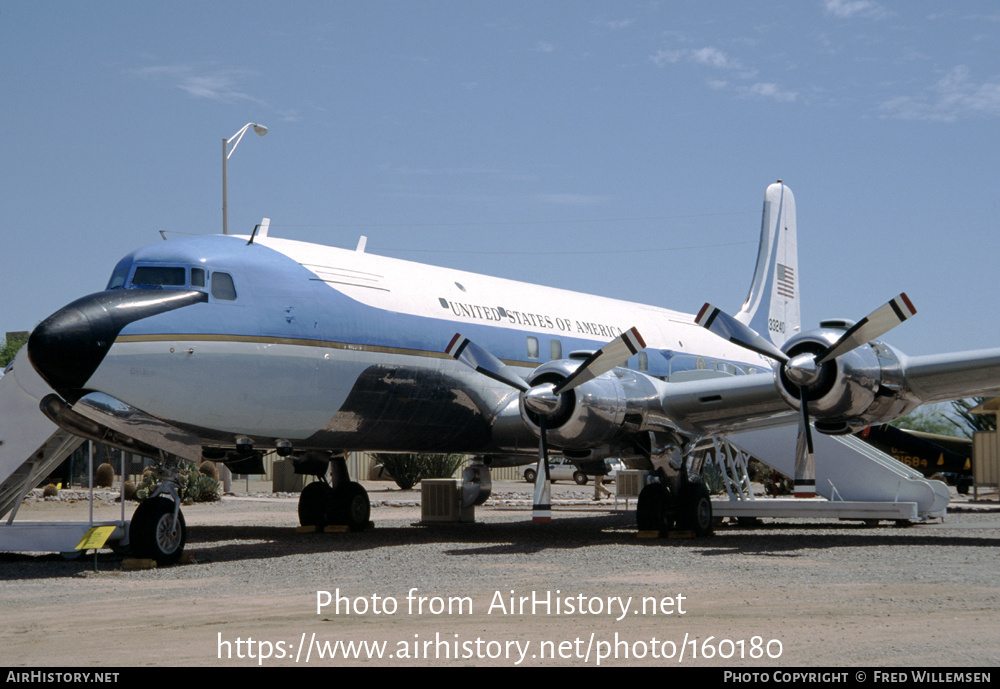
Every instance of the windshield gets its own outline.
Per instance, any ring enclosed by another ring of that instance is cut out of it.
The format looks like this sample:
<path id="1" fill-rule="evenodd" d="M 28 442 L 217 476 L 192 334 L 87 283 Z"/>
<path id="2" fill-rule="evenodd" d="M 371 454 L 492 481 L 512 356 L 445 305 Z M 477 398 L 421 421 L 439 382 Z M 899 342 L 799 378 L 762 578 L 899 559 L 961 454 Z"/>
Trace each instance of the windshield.
<path id="1" fill-rule="evenodd" d="M 186 283 L 186 272 L 184 267 L 147 266 L 141 266 L 136 268 L 131 282 L 133 287 L 152 287 L 175 286 L 183 287 Z"/>

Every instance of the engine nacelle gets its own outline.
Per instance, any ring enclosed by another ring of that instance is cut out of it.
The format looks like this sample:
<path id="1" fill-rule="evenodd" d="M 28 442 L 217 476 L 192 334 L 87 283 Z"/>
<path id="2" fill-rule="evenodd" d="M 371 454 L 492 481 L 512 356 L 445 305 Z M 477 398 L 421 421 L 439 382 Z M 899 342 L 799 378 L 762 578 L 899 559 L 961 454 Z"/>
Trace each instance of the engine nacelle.
<path id="1" fill-rule="evenodd" d="M 814 420 L 817 430 L 830 434 L 849 433 L 869 425 L 890 420 L 903 414 L 918 405 L 905 395 L 902 357 L 898 352 L 883 343 L 873 342 L 861 346 L 823 364 L 817 381 L 805 388 L 810 417 Z M 818 355 L 823 352 L 843 335 L 843 329 L 824 327 L 789 338 L 782 350 L 791 358 L 807 353 Z M 800 408 L 801 390 L 782 370 L 779 376 L 779 391 L 787 403 L 794 408 Z"/>
<path id="2" fill-rule="evenodd" d="M 615 371 L 590 380 L 559 396 L 558 407 L 546 417 L 546 435 L 549 443 L 560 448 L 581 449 L 609 443 L 623 430 L 640 430 L 651 398 L 656 399 L 655 392 L 646 380 L 625 369 L 615 369 Z M 528 378 L 529 384 L 533 387 L 549 383 L 556 384 L 568 377 L 582 363 L 574 360 L 558 360 L 545 363 L 534 370 Z M 524 422 L 536 435 L 540 435 L 538 415 L 526 407 L 522 396 L 518 407 Z"/>

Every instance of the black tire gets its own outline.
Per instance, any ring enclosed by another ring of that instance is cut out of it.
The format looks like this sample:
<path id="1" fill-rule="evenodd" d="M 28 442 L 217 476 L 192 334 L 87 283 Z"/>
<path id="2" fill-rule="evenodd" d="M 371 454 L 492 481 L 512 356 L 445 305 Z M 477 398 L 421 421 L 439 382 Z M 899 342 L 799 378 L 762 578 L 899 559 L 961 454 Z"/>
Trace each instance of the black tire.
<path id="1" fill-rule="evenodd" d="M 297 507 L 301 526 L 314 526 L 318 529 L 325 527 L 329 522 L 328 508 L 329 504 L 329 498 L 332 490 L 324 481 L 315 481 L 303 487 Z"/>
<path id="2" fill-rule="evenodd" d="M 636 516 L 638 529 L 642 531 L 656 531 L 664 532 L 672 530 L 674 519 L 671 496 L 664 485 L 659 483 L 647 484 L 639 494 L 636 511 Z"/>
<path id="3" fill-rule="evenodd" d="M 696 537 L 703 537 L 711 535 L 713 531 L 713 523 L 711 502 L 709 492 L 703 484 L 688 485 L 682 489 L 678 507 L 678 528 L 693 531 Z"/>
<path id="4" fill-rule="evenodd" d="M 588 479 L 587 475 L 580 471 L 578 471 L 573 474 L 574 481 L 579 485 L 585 485 L 588 483 Z"/>
<path id="5" fill-rule="evenodd" d="M 535 483 L 536 477 L 536 470 L 529 468 L 524 471 L 524 478 L 527 482 L 531 483 Z"/>
<path id="6" fill-rule="evenodd" d="M 160 496 L 142 502 L 133 515 L 129 530 L 129 539 L 134 557 L 154 559 L 158 565 L 163 566 L 176 563 L 182 555 L 186 540 L 186 526 L 183 513 L 179 511 L 176 526 L 174 522 L 174 502 L 168 498 Z"/>
<path id="7" fill-rule="evenodd" d="M 368 494 L 364 487 L 356 482 L 350 482 L 335 491 L 331 491 L 329 508 L 330 524 L 348 526 L 352 532 L 366 529 L 369 525 L 370 517 L 370 502 Z"/>

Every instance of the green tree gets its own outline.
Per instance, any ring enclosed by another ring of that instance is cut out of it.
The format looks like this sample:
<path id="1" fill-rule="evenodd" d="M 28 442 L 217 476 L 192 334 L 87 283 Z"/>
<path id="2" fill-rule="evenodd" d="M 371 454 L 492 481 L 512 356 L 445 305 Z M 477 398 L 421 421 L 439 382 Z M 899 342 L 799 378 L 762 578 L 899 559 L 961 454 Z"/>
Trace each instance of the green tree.
<path id="1" fill-rule="evenodd" d="M 970 410 L 984 403 L 988 399 L 983 397 L 972 398 L 952 401 L 951 406 L 958 419 L 951 419 L 952 422 L 961 433 L 967 437 L 971 438 L 974 432 L 991 431 L 996 430 L 996 415 L 992 413 L 984 414 L 971 414 Z"/>
<path id="2" fill-rule="evenodd" d="M 902 429 L 958 437 L 960 429 L 953 419 L 949 418 L 937 405 L 929 405 L 915 410 L 909 414 L 892 421 L 891 425 Z"/>
<path id="3" fill-rule="evenodd" d="M 4 347 L 0 350 L 0 369 L 5 368 L 14 358 L 17 353 L 27 340 L 27 337 L 15 337 L 5 341 Z"/>

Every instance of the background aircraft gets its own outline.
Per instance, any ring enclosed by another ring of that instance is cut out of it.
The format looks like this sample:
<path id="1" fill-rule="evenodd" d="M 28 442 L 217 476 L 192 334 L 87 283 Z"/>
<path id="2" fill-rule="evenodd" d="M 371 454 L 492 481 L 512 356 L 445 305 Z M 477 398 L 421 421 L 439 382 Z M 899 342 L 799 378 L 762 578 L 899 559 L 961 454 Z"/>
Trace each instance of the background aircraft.
<path id="1" fill-rule="evenodd" d="M 537 462 L 543 474 L 550 449 L 580 463 L 618 456 L 629 466 L 654 472 L 637 505 L 639 528 L 687 527 L 703 534 L 711 530 L 711 503 L 699 477 L 703 451 L 714 437 L 741 430 L 799 423 L 799 483 L 809 483 L 810 429 L 841 434 L 897 417 L 926 402 L 983 394 L 1000 387 L 1000 350 L 910 358 L 875 340 L 916 311 L 902 294 L 857 323 L 827 322 L 814 331 L 801 331 L 794 197 L 780 181 L 766 189 L 757 266 L 747 300 L 734 317 L 708 305 L 697 315 L 382 257 L 269 236 L 266 220 L 251 236 L 206 236 L 172 240 L 133 251 L 116 264 L 106 290 L 78 299 L 46 319 L 33 332 L 26 351 L 31 364 L 55 391 L 42 401 L 43 412 L 62 429 L 121 447 L 191 460 L 239 461 L 269 448 L 293 459 L 298 471 L 324 478 L 303 490 L 298 511 L 303 524 L 346 523 L 358 529 L 368 524 L 369 504 L 365 490 L 348 476 L 343 454 L 348 450 L 463 453 L 475 456 L 463 479 L 466 504 L 481 504 L 490 494 L 489 468 Z M 165 563 L 180 557 L 186 535 L 175 491 L 177 462 L 164 461 L 162 493 L 137 508 L 129 535 L 134 548 Z M 534 519 L 549 519 L 548 481 L 536 481 Z"/>

